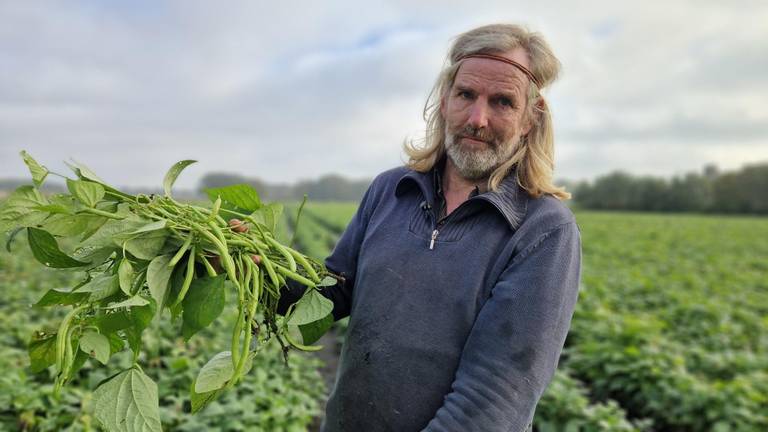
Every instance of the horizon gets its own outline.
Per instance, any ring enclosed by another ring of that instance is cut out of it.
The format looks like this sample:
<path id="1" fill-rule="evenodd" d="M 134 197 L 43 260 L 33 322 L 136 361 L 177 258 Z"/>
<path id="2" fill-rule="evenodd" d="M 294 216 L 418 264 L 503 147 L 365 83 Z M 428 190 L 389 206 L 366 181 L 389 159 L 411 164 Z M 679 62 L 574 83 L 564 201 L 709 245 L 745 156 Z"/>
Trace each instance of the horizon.
<path id="1" fill-rule="evenodd" d="M 214 174 L 229 175 L 240 178 L 247 183 L 256 181 L 264 183 L 267 187 L 295 187 L 301 183 L 314 182 L 330 177 L 339 177 L 348 183 L 367 182 L 373 181 L 373 177 L 350 177 L 338 172 L 327 172 L 314 177 L 299 178 L 294 181 L 287 182 L 275 181 L 266 178 L 256 177 L 250 177 L 241 173 L 224 171 L 211 171 L 199 176 L 197 183 L 187 186 L 175 186 L 174 189 L 183 194 L 200 194 L 204 176 Z M 703 174 L 708 167 L 714 166 L 718 174 L 738 172 L 750 166 L 757 166 L 768 165 L 768 160 L 762 161 L 748 162 L 738 167 L 731 169 L 724 169 L 713 164 L 706 164 L 698 169 L 665 175 L 634 173 L 624 170 L 617 169 L 600 174 L 588 179 L 574 179 L 559 177 L 554 177 L 554 184 L 571 186 L 581 183 L 593 184 L 600 179 L 618 173 L 627 174 L 634 178 L 653 178 L 668 181 L 691 174 Z M 157 185 L 130 185 L 112 184 L 97 172 L 94 173 L 120 190 L 129 191 L 141 191 L 162 192 L 162 178 Z M 26 177 L 0 177 L 0 190 L 11 190 L 3 188 L 3 183 L 32 183 L 31 175 Z M 60 177 L 53 175 L 48 175 L 44 183 L 55 188 L 66 189 L 66 185 Z M 60 173 L 71 178 L 75 178 L 74 172 Z M 185 169 L 185 173 L 192 170 L 195 164 Z M 184 173 L 179 179 L 178 183 L 181 183 Z"/>

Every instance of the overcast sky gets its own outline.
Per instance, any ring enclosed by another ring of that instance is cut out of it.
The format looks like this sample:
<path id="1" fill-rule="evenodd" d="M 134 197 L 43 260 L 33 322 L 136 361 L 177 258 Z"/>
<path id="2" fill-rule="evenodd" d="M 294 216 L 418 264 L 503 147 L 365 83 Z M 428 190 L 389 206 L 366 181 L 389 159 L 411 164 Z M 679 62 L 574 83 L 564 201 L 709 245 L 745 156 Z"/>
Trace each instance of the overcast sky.
<path id="1" fill-rule="evenodd" d="M 0 178 L 29 176 L 17 153 L 24 148 L 52 170 L 66 171 L 62 161 L 74 157 L 112 184 L 130 186 L 159 186 L 166 169 L 179 159 L 199 159 L 179 180 L 180 187 L 194 187 L 205 172 L 228 171 L 286 183 L 334 172 L 354 178 L 370 177 L 403 161 L 402 140 L 423 135 L 423 103 L 442 65 L 452 37 L 475 26 L 495 22 L 522 23 L 544 34 L 563 63 L 562 78 L 547 91 L 556 126 L 556 178 L 587 179 L 619 169 L 638 174 L 671 175 L 699 169 L 709 162 L 728 170 L 768 159 L 768 8 L 767 1 L 545 1 L 535 2 L 399 1 L 271 2 L 261 1 L 0 1 Z"/>

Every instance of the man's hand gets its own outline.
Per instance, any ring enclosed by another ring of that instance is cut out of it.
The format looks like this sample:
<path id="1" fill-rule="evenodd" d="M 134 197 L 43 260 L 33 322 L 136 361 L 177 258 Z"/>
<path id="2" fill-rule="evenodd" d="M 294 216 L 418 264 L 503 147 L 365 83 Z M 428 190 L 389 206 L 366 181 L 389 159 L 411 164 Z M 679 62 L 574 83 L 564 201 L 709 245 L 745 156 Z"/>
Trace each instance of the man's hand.
<path id="1" fill-rule="evenodd" d="M 241 233 L 245 233 L 249 230 L 248 226 L 242 221 L 238 219 L 229 219 L 229 225 L 233 231 Z"/>
<path id="2" fill-rule="evenodd" d="M 249 229 L 245 222 L 238 219 L 232 219 L 228 222 L 233 232 L 243 233 L 248 232 Z M 220 257 L 218 256 L 213 256 L 208 258 L 209 261 L 216 271 L 220 274 L 223 270 L 223 267 L 221 266 Z M 258 265 L 261 263 L 261 259 L 259 255 L 251 255 L 251 258 L 256 265 Z"/>
<path id="3" fill-rule="evenodd" d="M 245 222 L 238 219 L 229 219 L 229 224 L 232 230 L 239 233 L 243 233 L 248 232 L 249 229 Z M 261 259 L 259 255 L 252 255 L 251 257 L 255 264 L 258 265 L 261 263 Z"/>

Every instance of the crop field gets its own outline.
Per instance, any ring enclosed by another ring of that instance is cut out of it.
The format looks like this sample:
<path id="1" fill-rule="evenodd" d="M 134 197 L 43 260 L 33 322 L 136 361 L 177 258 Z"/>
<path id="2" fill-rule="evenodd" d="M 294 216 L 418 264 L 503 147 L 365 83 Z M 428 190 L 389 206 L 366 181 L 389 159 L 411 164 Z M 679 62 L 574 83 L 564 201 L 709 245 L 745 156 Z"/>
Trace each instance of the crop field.
<path id="1" fill-rule="evenodd" d="M 537 409 L 534 426 L 537 431 L 768 431 L 768 218 L 661 215 L 657 214 L 576 212 L 583 242 L 583 270 L 580 297 L 559 369 Z M 260 353 L 244 383 L 196 415 L 189 414 L 190 404 L 187 394 L 197 369 L 214 353 L 226 348 L 232 316 L 227 316 L 186 344 L 169 318 L 145 333 L 146 357 L 140 360 L 146 372 L 158 383 L 164 430 L 193 431 L 303 431 L 316 427 L 327 391 L 329 369 L 321 367 L 338 348 L 327 346 L 322 357 L 292 352 L 286 369 L 278 347 L 270 346 Z M 59 431 L 98 430 L 91 416 L 90 389 L 112 372 L 89 360 L 58 403 L 52 399 L 52 369 L 32 373 L 26 348 L 34 329 L 60 321 L 62 314 L 32 306 L 48 288 L 70 286 L 69 274 L 45 268 L 34 260 L 21 237 L 12 244 L 13 253 L 0 252 L 0 327 L 0 430 Z M 321 260 L 328 254 L 357 207 L 351 203 L 307 203 L 296 228 L 297 203 L 286 204 L 280 236 L 286 243 L 296 229 L 296 246 L 306 254 Z M 344 325 L 342 321 L 333 328 L 336 335 L 343 335 Z M 327 345 L 337 341 L 332 337 L 322 340 Z"/>

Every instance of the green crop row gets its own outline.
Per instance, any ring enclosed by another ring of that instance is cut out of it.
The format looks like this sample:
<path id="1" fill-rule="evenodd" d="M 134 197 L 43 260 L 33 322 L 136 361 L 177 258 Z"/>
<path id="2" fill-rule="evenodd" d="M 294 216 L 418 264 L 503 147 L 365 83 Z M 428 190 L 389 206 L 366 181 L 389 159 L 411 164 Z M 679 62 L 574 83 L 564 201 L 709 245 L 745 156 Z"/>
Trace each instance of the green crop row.
<path id="1" fill-rule="evenodd" d="M 617 400 L 630 416 L 653 418 L 655 430 L 728 431 L 755 431 L 768 430 L 768 277 L 768 219 L 608 213 L 578 213 L 577 217 L 582 233 L 584 256 L 583 284 L 563 362 L 574 375 L 589 385 L 592 397 L 598 400 L 610 398 Z"/>
<path id="2" fill-rule="evenodd" d="M 305 210 L 308 216 L 313 217 L 322 225 L 332 232 L 339 234 L 343 231 L 351 219 L 357 208 L 357 203 L 311 203 L 306 206 Z"/>
<path id="3" fill-rule="evenodd" d="M 622 213 L 578 212 L 577 218 L 583 237 L 583 270 L 581 294 L 560 367 L 569 373 L 558 372 L 539 405 L 535 425 L 538 430 L 568 430 L 749 431 L 768 430 L 768 238 L 768 220 L 757 218 L 683 216 Z M 327 238 L 316 230 L 337 231 L 338 221 L 349 220 L 355 209 L 350 206 L 345 217 L 336 205 L 313 204 L 308 213 L 319 222 L 310 225 L 314 238 Z M 569 401 L 568 406 L 584 408 L 564 409 L 561 401 Z M 590 420 L 605 415 L 615 420 Z"/>
<path id="4" fill-rule="evenodd" d="M 298 226 L 295 225 L 298 205 L 287 205 L 285 212 L 286 216 L 285 220 L 289 230 L 291 233 L 296 232 L 296 246 L 305 254 L 322 262 L 328 255 L 337 241 L 340 234 L 330 230 L 312 214 L 310 214 L 307 208 L 303 209 L 302 214 L 299 219 Z"/>
<path id="5" fill-rule="evenodd" d="M 559 369 L 536 410 L 535 431 L 768 431 L 768 220 L 757 218 L 682 216 L 621 213 L 577 212 L 577 219 L 582 233 L 583 269 L 580 297 Z M 244 385 L 194 417 L 187 414 L 189 404 L 182 396 L 201 363 L 227 342 L 212 329 L 190 345 L 162 343 L 178 332 L 171 325 L 149 332 L 147 346 L 157 346 L 145 363 L 153 365 L 146 372 L 159 382 L 162 416 L 167 430 L 303 430 L 320 411 L 321 401 L 326 392 L 317 373 L 317 360 L 299 355 L 291 355 L 291 369 L 284 369 L 277 347 L 266 348 Z M 0 368 L 7 371 L 0 379 L 0 430 L 66 430 L 84 430 L 89 423 L 89 407 L 78 402 L 97 383 L 81 381 L 73 384 L 72 390 L 59 405 L 51 400 L 50 376 L 29 373 L 25 347 L 33 327 L 60 319 L 28 306 L 50 286 L 66 287 L 70 282 L 58 272 L 40 268 L 17 241 L 14 254 L 0 253 L 0 284 L 6 293 L 0 304 L 0 345 Z M 312 203 L 305 208 L 298 227 L 295 245 L 303 252 L 321 261 L 329 254 L 341 231 L 340 227 L 353 216 L 355 205 Z M 291 237 L 298 204 L 287 205 L 279 237 Z M 345 329 L 337 323 L 337 335 Z"/>

